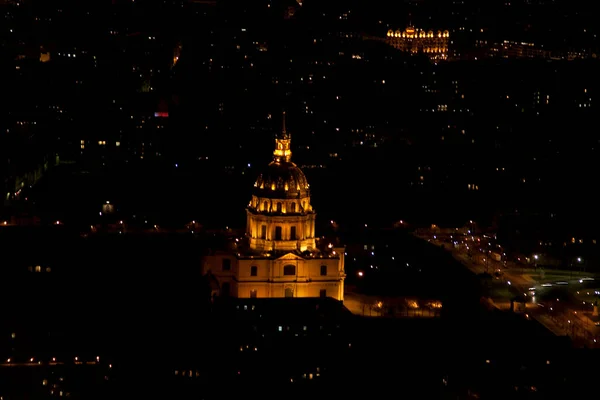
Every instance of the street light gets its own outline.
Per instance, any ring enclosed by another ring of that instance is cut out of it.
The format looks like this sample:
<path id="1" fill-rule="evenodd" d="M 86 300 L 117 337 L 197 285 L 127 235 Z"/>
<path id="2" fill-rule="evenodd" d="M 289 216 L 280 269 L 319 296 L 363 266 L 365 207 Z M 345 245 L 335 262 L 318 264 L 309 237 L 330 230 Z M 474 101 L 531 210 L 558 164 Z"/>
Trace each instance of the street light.
<path id="1" fill-rule="evenodd" d="M 570 265 L 570 273 L 572 279 L 573 271 L 573 264 L 571 260 Z M 577 257 L 576 259 L 579 264 L 583 263 L 582 262 L 582 258 L 581 257 Z"/>
<path id="2" fill-rule="evenodd" d="M 578 264 L 579 262 L 583 267 L 583 272 L 585 272 L 585 264 L 581 262 L 583 261 L 581 257 L 577 257 Z"/>

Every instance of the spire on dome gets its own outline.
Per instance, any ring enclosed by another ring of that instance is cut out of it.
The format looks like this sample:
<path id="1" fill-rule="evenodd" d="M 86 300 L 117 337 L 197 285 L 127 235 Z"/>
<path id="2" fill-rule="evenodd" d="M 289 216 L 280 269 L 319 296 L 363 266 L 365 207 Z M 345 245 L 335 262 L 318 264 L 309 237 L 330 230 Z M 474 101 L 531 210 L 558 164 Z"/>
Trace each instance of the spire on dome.
<path id="1" fill-rule="evenodd" d="M 283 111 L 282 120 L 282 135 L 287 135 L 286 126 L 286 113 L 287 112 Z"/>
<path id="2" fill-rule="evenodd" d="M 286 114 L 284 110 L 282 117 L 282 130 L 280 135 L 277 135 L 276 140 L 275 138 L 276 144 L 275 149 L 273 153 L 274 155 L 274 160 L 277 162 L 291 162 L 291 152 L 290 145 L 291 139 L 290 134 L 286 131 Z"/>

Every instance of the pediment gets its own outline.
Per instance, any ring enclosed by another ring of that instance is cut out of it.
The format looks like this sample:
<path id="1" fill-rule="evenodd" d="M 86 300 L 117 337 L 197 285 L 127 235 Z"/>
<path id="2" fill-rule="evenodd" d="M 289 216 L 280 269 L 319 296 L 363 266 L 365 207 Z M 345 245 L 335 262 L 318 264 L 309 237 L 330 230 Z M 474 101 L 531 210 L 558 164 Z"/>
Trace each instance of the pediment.
<path id="1" fill-rule="evenodd" d="M 295 254 L 291 253 L 288 253 L 276 259 L 279 260 L 303 260 L 303 258 Z"/>

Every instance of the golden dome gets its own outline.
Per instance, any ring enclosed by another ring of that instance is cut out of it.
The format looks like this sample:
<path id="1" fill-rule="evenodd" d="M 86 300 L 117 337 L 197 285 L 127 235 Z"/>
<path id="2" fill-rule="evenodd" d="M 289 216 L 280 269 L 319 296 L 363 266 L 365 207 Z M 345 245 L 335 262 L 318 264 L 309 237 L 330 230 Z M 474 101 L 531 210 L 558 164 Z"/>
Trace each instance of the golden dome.
<path id="1" fill-rule="evenodd" d="M 283 114 L 283 126 L 282 133 L 275 140 L 275 149 L 273 153 L 274 159 L 258 177 L 254 185 L 255 189 L 255 195 L 260 198 L 282 199 L 291 198 L 303 198 L 309 196 L 309 185 L 303 172 L 295 163 L 291 162 L 291 138 L 285 127 L 285 111 Z"/>
<path id="2" fill-rule="evenodd" d="M 254 193 L 257 197 L 262 198 L 282 199 L 291 198 L 303 198 L 309 196 L 309 186 L 306 177 L 300 168 L 294 163 L 290 161 L 277 162 L 273 160 L 262 173 L 258 177 L 254 185 L 255 188 Z"/>

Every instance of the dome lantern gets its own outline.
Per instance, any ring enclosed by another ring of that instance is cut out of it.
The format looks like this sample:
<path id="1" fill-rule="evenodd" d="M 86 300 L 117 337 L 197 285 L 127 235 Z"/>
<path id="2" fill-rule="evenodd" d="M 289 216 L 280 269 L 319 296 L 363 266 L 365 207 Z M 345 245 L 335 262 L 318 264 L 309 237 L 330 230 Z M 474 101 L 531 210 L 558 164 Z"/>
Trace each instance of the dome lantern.
<path id="1" fill-rule="evenodd" d="M 280 135 L 275 139 L 275 149 L 273 153 L 275 162 L 291 162 L 291 154 L 290 144 L 291 140 L 290 135 L 286 132 L 285 117 L 285 112 L 284 110 L 282 121 L 282 131 Z"/>

